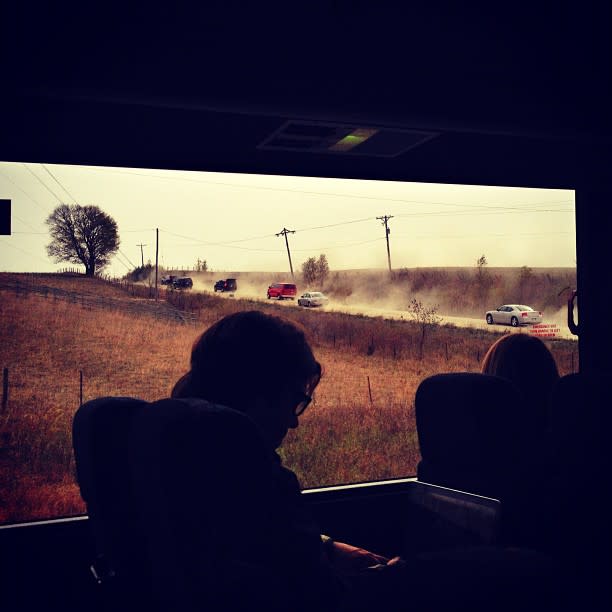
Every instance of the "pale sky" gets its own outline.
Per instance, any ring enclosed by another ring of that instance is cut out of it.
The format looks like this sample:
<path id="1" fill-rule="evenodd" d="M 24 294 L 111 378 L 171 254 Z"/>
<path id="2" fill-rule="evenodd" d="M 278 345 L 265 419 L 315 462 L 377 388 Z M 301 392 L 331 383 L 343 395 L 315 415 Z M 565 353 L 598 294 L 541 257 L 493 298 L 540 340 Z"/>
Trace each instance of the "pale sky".
<path id="1" fill-rule="evenodd" d="M 117 221 L 121 240 L 120 251 L 106 271 L 120 277 L 133 265 L 140 265 L 142 243 L 145 261 L 155 261 L 155 228 L 159 228 L 160 265 L 167 267 L 193 267 L 198 258 L 207 260 L 210 269 L 217 271 L 289 271 L 284 237 L 274 236 L 284 228 L 296 231 L 288 236 L 295 271 L 306 258 L 326 253 L 331 270 L 388 267 L 384 228 L 378 217 L 389 214 L 391 260 L 393 268 L 441 266 L 475 266 L 476 259 L 484 253 L 490 266 L 576 267 L 574 193 L 570 190 L 537 189 L 254 175 L 0 162 L 0 197 L 12 200 L 12 236 L 0 236 L 0 271 L 46 272 L 73 264 L 53 263 L 45 253 L 49 238 L 45 219 L 59 203 L 96 204 Z"/>

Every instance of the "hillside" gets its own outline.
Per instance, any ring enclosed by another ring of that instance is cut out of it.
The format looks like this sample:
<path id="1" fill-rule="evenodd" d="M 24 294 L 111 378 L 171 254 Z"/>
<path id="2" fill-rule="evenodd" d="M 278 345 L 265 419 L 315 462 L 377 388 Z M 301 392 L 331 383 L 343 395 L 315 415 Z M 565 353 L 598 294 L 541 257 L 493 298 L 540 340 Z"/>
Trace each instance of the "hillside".
<path id="1" fill-rule="evenodd" d="M 28 275 L 0 275 L 0 338 L 0 368 L 8 370 L 9 390 L 7 408 L 0 416 L 0 489 L 4 492 L 0 521 L 32 519 L 83 512 L 83 507 L 75 484 L 70 435 L 71 419 L 80 401 L 80 376 L 84 401 L 104 395 L 127 395 L 152 400 L 167 396 L 174 382 L 188 367 L 190 347 L 198 335 L 216 319 L 236 310 L 256 308 L 288 317 L 304 327 L 325 372 L 312 405 L 300 420 L 300 429 L 290 432 L 281 452 L 287 465 L 296 471 L 305 487 L 414 475 L 419 457 L 413 410 L 414 395 L 419 382 L 431 374 L 447 371 L 477 371 L 487 349 L 499 333 L 437 325 L 427 331 L 421 359 L 420 346 L 421 331 L 415 323 L 287 307 L 275 302 L 258 302 L 194 292 L 162 292 L 172 303 L 158 303 L 130 294 L 147 293 L 147 287 L 117 287 L 98 279 L 49 277 L 32 278 Z M 557 339 L 549 344 L 563 375 L 579 367 L 576 343 Z M 197 318 L 193 323 L 170 317 L 158 318 L 156 308 L 176 313 L 193 312 Z M 136 310 L 130 305 L 146 302 L 153 308 Z"/>

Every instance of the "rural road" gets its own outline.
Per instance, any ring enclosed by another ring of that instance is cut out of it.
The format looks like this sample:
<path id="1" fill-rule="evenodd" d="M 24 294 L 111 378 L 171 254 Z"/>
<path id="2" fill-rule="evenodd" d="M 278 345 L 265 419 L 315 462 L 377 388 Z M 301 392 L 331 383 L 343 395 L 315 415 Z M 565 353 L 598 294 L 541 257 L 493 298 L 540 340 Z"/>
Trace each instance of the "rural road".
<path id="1" fill-rule="evenodd" d="M 566 320 L 562 318 L 547 319 L 545 312 L 543 323 L 538 327 L 527 326 L 519 328 L 513 328 L 507 325 L 488 325 L 484 319 L 484 312 L 481 318 L 474 318 L 440 315 L 443 324 L 448 324 L 460 327 L 469 327 L 492 332 L 507 331 L 512 332 L 526 331 L 540 337 L 544 340 L 560 339 L 571 340 L 577 340 L 577 336 L 572 335 L 567 326 Z M 332 303 L 324 308 L 326 311 L 339 312 L 351 314 L 402 320 L 411 320 L 410 314 L 406 311 L 378 307 L 374 305 L 337 303 Z M 266 298 L 262 298 L 260 293 L 247 289 L 236 292 L 236 297 L 243 297 L 264 302 L 269 302 Z M 275 299 L 273 303 L 278 303 L 286 307 L 297 308 L 297 300 L 284 300 L 279 303 Z M 224 295 L 229 298 L 229 294 Z"/>

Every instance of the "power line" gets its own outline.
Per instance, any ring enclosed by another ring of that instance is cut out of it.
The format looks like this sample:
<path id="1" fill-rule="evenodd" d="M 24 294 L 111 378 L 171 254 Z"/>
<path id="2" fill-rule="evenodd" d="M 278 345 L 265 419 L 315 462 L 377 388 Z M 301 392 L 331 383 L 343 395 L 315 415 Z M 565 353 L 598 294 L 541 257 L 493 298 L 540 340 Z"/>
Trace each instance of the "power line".
<path id="1" fill-rule="evenodd" d="M 3 240 L 1 243 L 12 248 L 17 250 L 31 257 L 33 257 L 39 259 L 45 263 L 46 264 L 50 263 L 49 262 L 43 258 L 39 256 L 29 252 L 17 246 Z"/>
<path id="2" fill-rule="evenodd" d="M 78 204 L 77 200 L 72 195 L 60 182 L 55 176 L 45 165 L 46 164 L 40 164 L 43 168 L 60 187 L 62 189 L 63 189 L 66 194 L 73 200 L 75 204 Z"/>
<path id="3" fill-rule="evenodd" d="M 46 214 L 48 214 L 48 212 L 43 205 L 39 203 L 36 199 L 31 196 L 25 191 L 7 175 L 0 171 L 0 175 L 1 175 L 18 189 L 29 199 L 33 202 Z"/>
<path id="4" fill-rule="evenodd" d="M 28 167 L 25 163 L 22 163 L 22 164 L 30 174 L 36 178 L 38 182 L 40 182 L 42 186 L 46 189 L 57 199 L 58 203 L 62 204 L 61 198 L 56 194 Z"/>
<path id="5" fill-rule="evenodd" d="M 506 214 L 517 214 L 554 213 L 569 213 L 574 214 L 575 210 L 562 210 L 522 210 L 500 211 L 483 212 L 474 210 L 468 211 L 458 211 L 454 212 L 442 211 L 437 211 L 418 213 L 412 213 L 396 214 L 395 216 L 399 218 L 415 218 L 433 216 L 449 216 L 447 217 L 478 215 L 482 217 L 486 216 Z"/>
<path id="6" fill-rule="evenodd" d="M 347 243 L 333 246 L 321 247 L 315 247 L 307 249 L 293 249 L 294 252 L 321 252 L 341 248 L 350 248 L 356 246 L 361 246 L 361 245 L 380 241 L 384 239 L 385 238 L 381 237 L 376 238 L 352 243 Z"/>
<path id="7" fill-rule="evenodd" d="M 185 246 L 212 246 L 252 251 L 282 252 L 278 249 L 261 249 L 237 246 L 233 244 L 227 243 L 218 243 L 214 242 L 202 241 L 196 238 L 191 237 L 170 232 L 166 230 L 162 230 L 167 234 L 188 240 L 192 241 L 194 243 L 191 245 L 182 245 Z"/>
<path id="8" fill-rule="evenodd" d="M 214 242 L 201 240 L 197 238 L 180 234 L 166 230 L 162 230 L 167 234 L 193 242 L 193 246 L 211 246 L 231 248 L 250 251 L 267 252 L 280 252 L 279 249 L 269 249 L 232 246 L 237 242 L 243 242 L 270 237 L 273 235 L 268 235 L 242 239 L 225 242 Z M 432 216 L 462 216 L 474 214 L 478 214 L 482 216 L 486 216 L 498 214 L 519 214 L 524 211 L 483 212 L 476 213 L 473 211 L 436 211 L 428 212 L 390 215 L 399 218 L 414 218 Z M 304 232 L 313 229 L 319 229 L 359 223 L 366 221 L 371 221 L 374 217 L 363 218 L 351 220 L 320 226 L 315 226 L 308 228 L 297 229 L 296 232 Z M 294 251 L 303 252 L 307 252 L 315 249 L 294 249 Z M 343 248 L 338 246 L 322 247 L 328 249 Z M 367 240 L 356 244 L 364 244 L 372 241 Z M 552 212 L 575 212 L 574 211 L 549 211 Z M 545 212 L 543 211 L 532 211 L 535 212 Z M 166 245 L 169 246 L 179 246 L 177 245 Z"/>
<path id="9" fill-rule="evenodd" d="M 120 252 L 116 253 L 117 261 L 123 265 L 128 271 L 132 271 L 134 268 L 126 264 L 119 255 L 123 256 L 123 254 L 119 251 Z"/>
<path id="10" fill-rule="evenodd" d="M 30 224 L 26 221 L 22 219 L 13 212 L 11 213 L 14 218 L 33 230 L 32 232 L 23 232 L 13 231 L 10 233 L 16 234 L 20 233 L 25 234 L 45 234 L 48 232 L 36 232 L 35 228 Z"/>
<path id="11" fill-rule="evenodd" d="M 247 185 L 217 181 L 211 181 L 194 179 L 186 177 L 166 176 L 154 174 L 147 174 L 140 172 L 122 171 L 117 169 L 105 170 L 106 171 L 131 176 L 139 176 L 164 180 L 183 181 L 211 185 L 218 185 L 239 188 L 304 194 L 309 195 L 339 197 L 355 199 L 361 199 L 410 204 L 429 205 L 433 204 L 456 207 L 463 207 L 467 205 L 476 206 L 482 209 L 488 209 L 495 208 L 511 210 L 524 210 L 523 208 L 510 206 L 503 204 L 496 204 L 492 206 L 485 204 L 461 203 L 453 203 L 441 201 L 416 200 L 412 200 L 401 198 L 388 198 L 376 196 L 368 196 L 361 194 L 344 194 L 329 192 L 314 191 L 255 185 Z M 550 201 L 528 203 L 531 205 L 574 204 L 572 200 L 556 200 Z M 95 168 L 90 169 L 101 171 Z"/>
<path id="12" fill-rule="evenodd" d="M 485 233 L 446 235 L 428 234 L 410 235 L 396 235 L 396 238 L 427 239 L 432 239 L 436 240 L 445 239 L 481 238 L 512 236 L 521 236 L 542 237 L 556 235 L 572 235 L 573 232 L 560 231 L 556 232 L 538 232 L 516 233 Z"/>
<path id="13" fill-rule="evenodd" d="M 330 228 L 339 226 L 352 224 L 359 223 L 367 221 L 371 221 L 374 217 L 363 218 L 359 219 L 336 223 L 319 226 L 315 226 L 306 228 L 302 228 L 295 231 L 302 232 L 314 230 Z"/>
<path id="14" fill-rule="evenodd" d="M 137 266 L 133 264 L 133 263 L 125 253 L 119 249 L 118 248 L 118 252 L 131 264 L 133 268 L 136 268 Z"/>

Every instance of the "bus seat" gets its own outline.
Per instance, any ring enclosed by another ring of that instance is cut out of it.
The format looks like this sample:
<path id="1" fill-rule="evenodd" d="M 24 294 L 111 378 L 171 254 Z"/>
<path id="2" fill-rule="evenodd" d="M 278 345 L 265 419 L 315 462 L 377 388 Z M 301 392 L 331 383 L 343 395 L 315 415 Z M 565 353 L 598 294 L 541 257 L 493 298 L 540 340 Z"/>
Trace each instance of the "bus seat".
<path id="1" fill-rule="evenodd" d="M 599 376 L 581 373 L 566 375 L 559 379 L 552 392 L 550 407 L 550 448 L 553 459 L 565 472 L 588 479 L 590 474 L 601 472 L 603 474 L 609 471 L 612 448 L 612 415 L 610 411 L 610 380 Z"/>
<path id="2" fill-rule="evenodd" d="M 238 412 L 193 399 L 166 399 L 151 403 L 129 398 L 101 398 L 83 404 L 76 413 L 73 422 L 73 441 L 79 486 L 89 514 L 100 558 L 92 568 L 102 585 L 102 596 L 111 610 L 189 610 L 216 609 L 219 597 L 224 597 L 224 605 L 232 605 L 239 609 L 255 606 L 265 584 L 279 591 L 275 579 L 265 569 L 247 564 L 226 565 L 223 578 L 217 574 L 218 561 L 224 558 L 218 533 L 208 510 L 214 506 L 214 496 L 218 488 L 219 441 L 224 427 L 235 427 L 235 420 L 246 421 L 246 428 L 255 426 Z M 236 582 L 228 586 L 224 580 L 228 577 Z M 233 588 L 238 582 L 243 590 Z"/>
<path id="3" fill-rule="evenodd" d="M 96 545 L 97 558 L 91 567 L 92 573 L 101 586 L 101 593 L 107 595 L 114 591 L 119 591 L 119 585 L 128 586 L 125 578 L 129 576 L 132 589 L 125 588 L 120 600 L 126 603 L 126 609 L 133 603 L 144 604 L 131 600 L 130 594 L 146 593 L 148 589 L 138 588 L 137 583 L 148 583 L 146 551 L 146 544 L 136 506 L 133 501 L 130 474 L 128 469 L 130 452 L 130 432 L 137 413 L 146 402 L 130 398 L 99 398 L 83 404 L 76 413 L 73 422 L 73 443 L 78 481 L 82 498 L 85 502 Z"/>
<path id="4" fill-rule="evenodd" d="M 612 528 L 609 518 L 609 486 L 612 467 L 612 421 L 610 379 L 591 374 L 580 373 L 563 376 L 554 387 L 551 397 L 549 451 L 552 476 L 548 491 L 549 503 L 540 522 L 546 530 L 551 550 L 571 563 L 579 577 L 585 581 L 585 590 L 596 593 L 600 599 L 612 602 L 609 576 L 612 571 Z"/>
<path id="5" fill-rule="evenodd" d="M 534 523 L 536 515 L 531 506 L 535 503 L 534 493 L 538 488 L 544 471 L 535 416 L 513 383 L 500 377 L 477 373 L 436 374 L 422 381 L 417 390 L 415 400 L 416 423 L 421 456 L 417 471 L 418 480 L 500 500 L 502 504 L 502 516 L 500 542 L 510 545 L 537 547 L 537 527 Z"/>
<path id="6" fill-rule="evenodd" d="M 415 400 L 416 423 L 421 456 L 417 471 L 418 480 L 498 499 L 503 496 L 505 488 L 504 481 L 517 466 L 518 459 L 528 451 L 530 414 L 515 386 L 507 380 L 493 376 L 475 373 L 454 373 L 434 375 L 422 381 L 417 390 Z"/>

